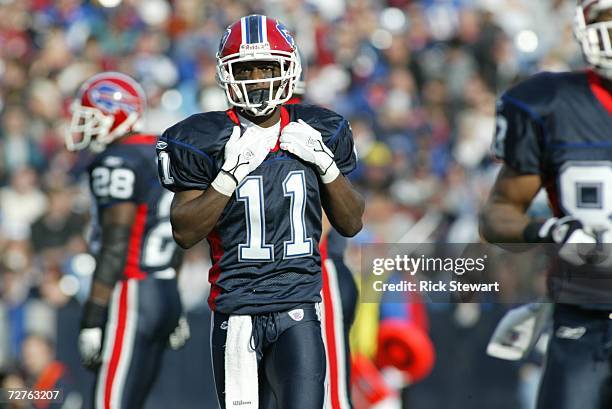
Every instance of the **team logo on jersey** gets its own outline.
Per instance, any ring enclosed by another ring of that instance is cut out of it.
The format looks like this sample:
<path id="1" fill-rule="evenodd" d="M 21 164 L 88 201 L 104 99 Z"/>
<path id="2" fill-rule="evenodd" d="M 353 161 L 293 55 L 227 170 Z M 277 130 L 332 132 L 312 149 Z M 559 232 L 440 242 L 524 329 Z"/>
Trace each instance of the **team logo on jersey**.
<path id="1" fill-rule="evenodd" d="M 304 310 L 302 309 L 296 309 L 289 311 L 288 314 L 294 321 L 301 321 L 304 317 Z"/>
<path id="2" fill-rule="evenodd" d="M 103 161 L 105 166 L 112 167 L 116 167 L 121 166 L 124 162 L 122 158 L 115 156 L 107 156 Z"/>
<path id="3" fill-rule="evenodd" d="M 127 91 L 116 84 L 109 82 L 100 82 L 87 91 L 90 101 L 96 106 L 107 112 L 115 113 L 122 109 L 131 112 L 135 111 L 135 107 L 139 105 L 138 97 L 133 96 Z"/>
<path id="4" fill-rule="evenodd" d="M 289 31 L 282 23 L 278 22 L 276 26 L 277 29 L 283 37 L 292 48 L 296 48 L 295 42 L 293 38 L 293 37 Z"/>
<path id="5" fill-rule="evenodd" d="M 167 142 L 163 141 L 158 141 L 156 145 L 156 149 L 164 150 L 162 149 L 164 149 L 168 146 Z"/>

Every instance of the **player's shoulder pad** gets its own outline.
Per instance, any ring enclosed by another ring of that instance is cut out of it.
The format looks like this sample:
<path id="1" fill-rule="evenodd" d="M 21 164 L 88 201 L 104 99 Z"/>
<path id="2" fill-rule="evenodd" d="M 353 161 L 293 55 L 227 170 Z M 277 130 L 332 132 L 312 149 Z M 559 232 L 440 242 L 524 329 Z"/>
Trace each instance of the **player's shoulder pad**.
<path id="1" fill-rule="evenodd" d="M 575 77 L 576 73 L 566 72 L 561 73 L 543 72 L 532 76 L 525 80 L 520 82 L 506 91 L 500 98 L 500 102 L 504 104 L 510 104 L 529 113 L 533 116 L 545 116 L 553 111 L 556 102 L 563 95 L 563 91 L 576 82 Z"/>
<path id="2" fill-rule="evenodd" d="M 326 145 L 332 143 L 338 136 L 345 133 L 346 128 L 350 128 L 348 121 L 342 116 L 333 111 L 316 105 L 300 104 L 287 105 L 292 121 L 296 121 L 301 119 L 320 132 Z"/>
<path id="3" fill-rule="evenodd" d="M 197 155 L 212 161 L 215 156 L 220 152 L 222 153 L 225 145 L 231 134 L 232 130 L 235 125 L 224 111 L 214 111 L 195 114 L 181 121 L 167 129 L 160 137 L 157 146 L 157 150 L 187 150 Z"/>

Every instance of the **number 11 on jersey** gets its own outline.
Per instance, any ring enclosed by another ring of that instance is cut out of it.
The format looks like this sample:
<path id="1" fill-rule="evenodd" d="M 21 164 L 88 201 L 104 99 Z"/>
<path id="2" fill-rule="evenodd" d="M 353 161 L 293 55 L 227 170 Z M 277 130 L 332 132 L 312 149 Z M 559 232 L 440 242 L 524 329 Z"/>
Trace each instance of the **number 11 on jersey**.
<path id="1" fill-rule="evenodd" d="M 262 176 L 248 176 L 236 190 L 236 199 L 245 203 L 247 232 L 247 242 L 239 245 L 239 261 L 274 261 L 274 245 L 265 243 L 265 208 L 263 190 Z M 304 219 L 306 200 L 305 173 L 301 171 L 291 171 L 283 181 L 284 196 L 291 200 L 290 209 L 291 240 L 284 241 L 284 258 L 293 258 L 311 255 L 313 250 L 312 238 L 307 237 Z"/>

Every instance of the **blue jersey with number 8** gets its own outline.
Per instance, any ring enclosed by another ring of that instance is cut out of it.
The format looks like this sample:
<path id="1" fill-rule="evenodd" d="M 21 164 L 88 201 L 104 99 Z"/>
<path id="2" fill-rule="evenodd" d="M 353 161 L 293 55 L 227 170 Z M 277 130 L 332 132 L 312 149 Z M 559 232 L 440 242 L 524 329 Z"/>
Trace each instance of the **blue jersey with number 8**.
<path id="1" fill-rule="evenodd" d="M 536 174 L 541 176 L 542 184 L 546 190 L 553 213 L 556 217 L 572 216 L 580 220 L 585 227 L 601 234 L 600 240 L 610 248 L 612 244 L 612 95 L 601 77 L 593 71 L 563 73 L 541 73 L 513 87 L 502 96 L 497 106 L 497 129 L 493 148 L 497 157 L 503 160 L 505 164 L 520 174 Z M 608 271 L 598 271 L 595 266 L 591 275 L 582 270 L 573 274 L 571 269 L 558 265 L 550 271 L 548 283 L 549 293 L 555 300 L 573 304 L 580 304 L 588 308 L 612 309 L 612 282 Z"/>

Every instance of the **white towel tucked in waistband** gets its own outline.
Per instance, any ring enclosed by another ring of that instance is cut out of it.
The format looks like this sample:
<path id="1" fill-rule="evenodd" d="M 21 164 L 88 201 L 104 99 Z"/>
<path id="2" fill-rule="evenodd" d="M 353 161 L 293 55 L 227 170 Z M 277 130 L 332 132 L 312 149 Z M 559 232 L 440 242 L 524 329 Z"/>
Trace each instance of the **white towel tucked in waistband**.
<path id="1" fill-rule="evenodd" d="M 225 400 L 227 409 L 258 409 L 258 373 L 256 353 L 250 346 L 252 330 L 252 325 L 251 316 L 247 315 L 237 315 L 229 317 L 225 350 Z"/>

